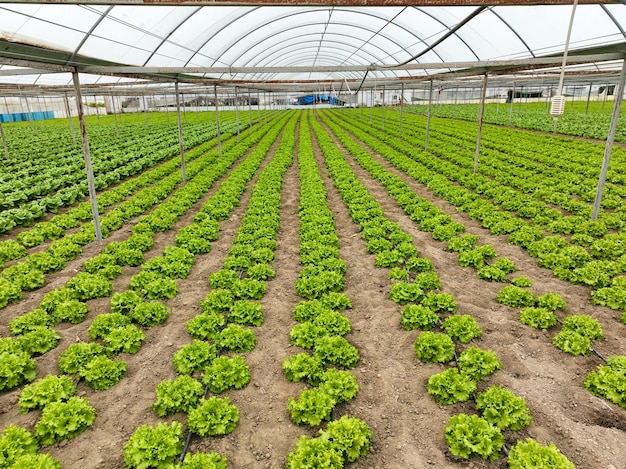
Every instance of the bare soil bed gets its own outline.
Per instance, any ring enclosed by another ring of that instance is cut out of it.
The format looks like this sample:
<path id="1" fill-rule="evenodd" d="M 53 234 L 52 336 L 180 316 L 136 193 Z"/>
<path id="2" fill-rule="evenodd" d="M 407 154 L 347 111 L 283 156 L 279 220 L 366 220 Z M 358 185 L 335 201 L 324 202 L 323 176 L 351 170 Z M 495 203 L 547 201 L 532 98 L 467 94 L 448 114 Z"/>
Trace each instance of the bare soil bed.
<path id="1" fill-rule="evenodd" d="M 573 357 L 558 350 L 550 343 L 554 332 L 539 332 L 520 323 L 518 310 L 497 304 L 494 297 L 503 285 L 479 280 L 474 269 L 459 267 L 457 254 L 445 251 L 446 243 L 435 241 L 405 215 L 392 198 L 348 156 L 354 171 L 383 208 L 386 215 L 412 235 L 421 256 L 431 259 L 445 291 L 455 295 L 459 313 L 473 315 L 483 330 L 483 336 L 472 344 L 496 352 L 504 368 L 479 383 L 479 391 L 490 385 L 503 385 L 526 399 L 534 421 L 526 430 L 505 433 L 507 447 L 529 436 L 545 443 L 554 442 L 579 469 L 626 469 L 626 410 L 591 395 L 582 385 L 586 375 L 602 362 L 596 357 Z M 442 432 L 450 416 L 461 412 L 477 413 L 472 402 L 448 406 L 439 405 L 426 391 L 427 379 L 447 366 L 421 363 L 415 356 L 413 344 L 419 332 L 406 332 L 400 325 L 400 306 L 388 299 L 388 270 L 374 267 L 374 261 L 326 171 L 319 148 L 314 147 L 340 238 L 340 256 L 348 265 L 345 294 L 352 300 L 353 308 L 345 312 L 354 330 L 346 338 L 359 349 L 361 358 L 354 371 L 361 390 L 355 399 L 336 408 L 335 417 L 348 413 L 365 421 L 374 433 L 370 453 L 346 467 L 366 469 L 479 468 L 507 468 L 505 455 L 497 461 L 461 460 L 449 454 Z M 255 330 L 258 346 L 245 356 L 253 379 L 243 390 L 225 392 L 242 415 L 235 432 L 221 438 L 192 438 L 190 451 L 216 451 L 228 458 L 230 469 L 284 469 L 288 452 L 293 450 L 299 435 L 315 436 L 320 429 L 293 425 L 286 404 L 306 386 L 285 380 L 280 364 L 288 356 L 303 351 L 290 345 L 289 332 L 294 323 L 292 310 L 300 300 L 294 287 L 299 269 L 298 230 L 299 183 L 296 158 L 285 177 L 282 193 L 281 225 L 274 267 L 277 274 L 262 300 L 265 322 Z M 192 340 L 184 324 L 199 312 L 200 302 L 209 290 L 207 278 L 222 266 L 248 202 L 252 181 L 232 217 L 221 225 L 220 237 L 208 254 L 198 256 L 189 278 L 179 281 L 179 296 L 167 302 L 171 315 L 164 324 L 144 330 L 148 336 L 137 355 L 122 355 L 128 366 L 127 377 L 108 391 L 95 391 L 79 383 L 79 395 L 87 397 L 97 413 L 96 422 L 77 438 L 42 448 L 69 469 L 123 469 L 123 447 L 139 425 L 176 420 L 186 423 L 185 413 L 161 420 L 151 408 L 158 383 L 176 376 L 171 360 L 175 351 Z M 480 237 L 480 242 L 491 244 L 501 256 L 509 257 L 533 283 L 533 293 L 559 292 L 568 303 L 568 313 L 588 313 L 601 322 L 607 339 L 597 345 L 605 356 L 626 354 L 618 313 L 591 305 L 589 289 L 559 281 L 520 248 L 506 244 L 504 237 L 495 237 L 426 189 L 374 155 L 388 170 L 404 179 L 419 195 L 430 200 Z M 102 246 L 92 245 L 63 271 L 50 277 L 43 288 L 26 295 L 22 301 L 3 310 L 0 315 L 0 336 L 9 336 L 7 324 L 13 318 L 37 307 L 46 292 L 61 286 L 81 268 L 83 262 L 99 252 Z M 95 316 L 109 311 L 109 299 L 89 301 L 90 313 L 80 325 L 61 324 L 56 328 L 63 337 L 58 347 L 37 359 L 37 377 L 58 373 L 58 357 L 73 341 L 89 340 L 86 330 Z M 41 413 L 20 414 L 17 405 L 20 389 L 0 394 L 0 431 L 12 422 L 32 429 Z M 160 254 L 165 246 L 173 244 L 173 231 L 158 235 L 154 247 L 145 258 Z M 114 281 L 114 291 L 123 291 L 138 268 L 128 268 Z M 177 227 L 188 224 L 206 197 L 178 222 Z M 115 236 L 126 237 L 131 228 L 128 224 Z M 218 182 L 207 196 L 216 192 Z"/>

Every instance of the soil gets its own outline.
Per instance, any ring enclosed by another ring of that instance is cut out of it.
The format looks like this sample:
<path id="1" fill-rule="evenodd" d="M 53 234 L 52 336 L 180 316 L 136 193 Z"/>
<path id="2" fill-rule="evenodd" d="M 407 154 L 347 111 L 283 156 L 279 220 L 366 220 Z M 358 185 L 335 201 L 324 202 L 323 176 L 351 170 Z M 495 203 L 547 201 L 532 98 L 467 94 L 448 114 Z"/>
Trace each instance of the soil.
<path id="1" fill-rule="evenodd" d="M 472 345 L 495 351 L 504 368 L 479 383 L 479 392 L 492 385 L 503 385 L 526 400 L 534 423 L 523 431 L 505 431 L 506 445 L 510 448 L 517 441 L 531 436 L 544 444 L 552 442 L 580 469 L 626 469 L 626 410 L 592 395 L 582 387 L 586 375 L 602 363 L 596 356 L 574 357 L 557 350 L 550 342 L 556 331 L 540 332 L 519 323 L 519 310 L 498 304 L 494 299 L 502 285 L 479 280 L 474 269 L 459 267 L 457 254 L 445 251 L 446 244 L 434 240 L 407 217 L 381 185 L 373 179 L 344 151 L 355 173 L 380 204 L 387 216 L 412 235 L 420 255 L 431 259 L 445 291 L 455 296 L 459 314 L 472 314 L 484 332 Z M 336 408 L 335 417 L 346 414 L 363 419 L 373 432 L 370 453 L 345 467 L 366 469 L 477 468 L 498 469 L 508 467 L 504 455 L 498 461 L 462 460 L 449 454 L 442 432 L 450 417 L 461 412 L 477 413 L 473 402 L 442 407 L 426 391 L 427 379 L 450 365 L 422 364 L 415 356 L 413 344 L 419 333 L 400 328 L 400 306 L 388 299 L 388 270 L 377 268 L 327 173 L 319 147 L 314 147 L 340 240 L 340 256 L 348 265 L 345 293 L 352 301 L 353 308 L 345 312 L 354 329 L 346 338 L 358 348 L 361 357 L 354 371 L 361 389 L 355 399 Z M 235 432 L 222 438 L 191 438 L 190 452 L 216 451 L 227 458 L 231 469 L 283 468 L 300 435 L 316 436 L 321 427 L 312 428 L 294 425 L 287 410 L 287 401 L 308 386 L 286 381 L 280 365 L 285 358 L 302 350 L 290 345 L 289 332 L 294 323 L 292 310 L 300 300 L 294 287 L 300 267 L 298 229 L 299 184 L 296 158 L 285 176 L 282 193 L 281 224 L 275 261 L 276 279 L 269 281 L 262 301 L 266 321 L 256 329 L 257 347 L 245 355 L 253 379 L 243 390 L 224 392 L 239 409 L 241 417 Z M 78 394 L 86 397 L 97 412 L 96 422 L 78 437 L 42 448 L 69 469 L 123 469 L 123 447 L 139 425 L 187 420 L 182 412 L 163 420 L 151 408 L 159 382 L 176 377 L 172 362 L 173 353 L 191 340 L 184 323 L 200 312 L 200 302 L 209 291 L 207 278 L 222 266 L 247 205 L 253 180 L 230 218 L 222 223 L 220 235 L 209 254 L 199 255 L 189 277 L 179 281 L 179 296 L 166 302 L 171 317 L 161 325 L 145 329 L 147 339 L 136 355 L 120 354 L 129 367 L 126 376 L 108 391 L 94 391 L 79 382 Z M 493 236 L 470 219 L 374 154 L 379 162 L 410 185 L 417 194 L 428 199 L 495 248 L 499 255 L 514 260 L 519 272 L 533 280 L 533 293 L 559 292 L 568 304 L 567 313 L 587 313 L 600 320 L 607 338 L 597 346 L 606 357 L 626 353 L 619 313 L 590 304 L 590 289 L 558 280 L 520 248 L 507 244 L 504 237 Z M 23 300 L 2 310 L 0 317 L 0 336 L 9 336 L 7 325 L 12 318 L 36 308 L 46 292 L 59 287 L 80 270 L 83 262 L 98 253 L 105 246 L 92 244 L 61 272 L 48 277 L 44 288 L 25 295 Z M 90 311 L 84 323 L 57 325 L 62 338 L 58 347 L 37 359 L 37 377 L 58 373 L 58 356 L 76 340 L 89 340 L 86 330 L 94 317 L 109 310 L 109 298 L 89 301 Z M 41 412 L 19 413 L 17 402 L 21 388 L 0 394 L 0 430 L 12 422 L 32 430 Z M 194 214 L 217 189 L 221 180 L 167 233 L 159 233 L 145 259 L 159 255 L 165 247 L 174 243 L 175 230 L 191 222 Z M 138 268 L 126 268 L 114 282 L 114 291 L 123 291 Z M 131 222 L 105 242 L 126 238 L 131 230 Z"/>

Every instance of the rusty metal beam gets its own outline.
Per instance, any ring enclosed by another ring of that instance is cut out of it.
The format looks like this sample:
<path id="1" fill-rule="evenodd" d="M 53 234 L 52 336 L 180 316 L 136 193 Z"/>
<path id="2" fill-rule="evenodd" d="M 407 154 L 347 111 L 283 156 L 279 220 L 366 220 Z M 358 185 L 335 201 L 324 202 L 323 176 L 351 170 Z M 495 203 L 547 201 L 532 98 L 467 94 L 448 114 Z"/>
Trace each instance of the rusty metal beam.
<path id="1" fill-rule="evenodd" d="M 320 6 L 324 7 L 341 6 L 359 6 L 363 7 L 380 6 L 484 6 L 485 2 L 481 0 L 12 0 L 12 3 L 62 4 L 105 5 L 159 5 L 182 6 Z M 487 3 L 494 6 L 507 5 L 571 5 L 571 0 L 492 0 Z M 579 0 L 579 4 L 607 4 L 614 3 L 614 0 Z"/>

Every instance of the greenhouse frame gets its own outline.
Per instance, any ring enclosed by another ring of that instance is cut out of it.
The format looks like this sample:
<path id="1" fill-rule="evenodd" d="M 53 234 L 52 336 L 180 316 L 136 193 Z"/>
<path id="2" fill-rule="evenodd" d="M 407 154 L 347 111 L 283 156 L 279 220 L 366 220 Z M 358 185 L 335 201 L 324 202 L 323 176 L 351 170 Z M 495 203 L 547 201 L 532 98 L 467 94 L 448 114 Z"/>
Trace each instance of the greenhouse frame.
<path id="1" fill-rule="evenodd" d="M 626 86 L 626 0 L 121 0 L 0 0 L 0 363 L 0 468 L 171 469 L 442 468 L 622 468 L 626 452 L 626 119 L 622 104 Z"/>

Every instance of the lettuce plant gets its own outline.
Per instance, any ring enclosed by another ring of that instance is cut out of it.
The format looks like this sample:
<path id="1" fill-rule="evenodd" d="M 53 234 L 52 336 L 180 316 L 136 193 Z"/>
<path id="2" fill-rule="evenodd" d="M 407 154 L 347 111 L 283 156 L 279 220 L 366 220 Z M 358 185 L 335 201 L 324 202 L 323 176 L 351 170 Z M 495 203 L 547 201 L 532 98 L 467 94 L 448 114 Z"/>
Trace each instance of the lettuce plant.
<path id="1" fill-rule="evenodd" d="M 301 391 L 297 400 L 293 398 L 289 398 L 288 409 L 291 414 L 292 421 L 297 424 L 304 424 L 312 426 L 320 425 L 323 420 L 330 420 L 331 413 L 336 404 L 336 400 L 323 390 L 319 388 L 312 389 L 306 389 Z"/>
<path id="2" fill-rule="evenodd" d="M 415 329 L 430 330 L 438 324 L 439 318 L 431 309 L 423 305 L 406 305 L 401 311 L 401 316 L 400 323 L 405 330 L 413 330 Z"/>
<path id="3" fill-rule="evenodd" d="M 529 410 L 524 399 L 515 395 L 509 390 L 505 388 L 497 386 L 491 386 L 483 392 L 478 394 L 476 398 L 476 407 L 481 412 L 484 419 L 501 430 L 521 430 L 531 424 L 532 420 Z"/>
<path id="4" fill-rule="evenodd" d="M 431 376 L 428 381 L 427 388 L 428 393 L 434 397 L 438 402 L 444 405 L 448 405 L 460 402 L 464 402 L 468 400 L 476 389 L 476 382 L 468 376 L 459 372 L 458 368 L 448 368 L 447 370 Z"/>
<path id="5" fill-rule="evenodd" d="M 133 324 L 127 324 L 129 325 L 122 326 L 109 330 L 107 334 L 103 336 L 103 340 L 106 350 L 109 355 L 114 355 L 120 353 L 126 353 L 133 354 L 137 353 L 146 337 L 144 332 Z"/>
<path id="6" fill-rule="evenodd" d="M 553 443 L 545 446 L 530 438 L 518 442 L 510 450 L 508 460 L 508 465 L 509 469 L 541 469 L 545 468 L 562 469 L 575 469 L 574 464 L 565 457 Z"/>
<path id="7" fill-rule="evenodd" d="M 360 457 L 368 454 L 371 440 L 373 435 L 367 424 L 358 419 L 344 415 L 340 419 L 330 422 L 325 430 L 320 432 L 320 439 L 330 441 L 335 448 L 342 456 L 345 462 L 354 462 Z"/>
<path id="8" fill-rule="evenodd" d="M 34 380 L 36 376 L 35 361 L 31 358 L 29 354 L 23 351 L 16 351 L 12 352 L 6 351 L 0 351 L 0 391 L 9 390 L 14 388 L 25 382 L 29 382 Z"/>
<path id="9" fill-rule="evenodd" d="M 344 466 L 344 460 L 337 447 L 330 440 L 319 438 L 309 438 L 305 436 L 301 436 L 298 440 L 294 451 L 288 454 L 287 469 L 315 469 L 319 468 L 332 469 L 342 469 Z"/>
<path id="10" fill-rule="evenodd" d="M 194 339 L 191 344 L 185 345 L 175 352 L 173 359 L 174 367 L 179 374 L 189 374 L 203 370 L 217 357 L 217 351 L 215 345 L 200 340 Z"/>
<path id="11" fill-rule="evenodd" d="M 456 456 L 466 459 L 477 457 L 481 457 L 487 460 L 495 460 L 499 458 L 499 454 L 501 449 L 504 444 L 504 438 L 499 429 L 493 426 L 484 419 L 475 415 L 459 414 L 452 416 L 449 420 L 448 425 L 444 430 L 444 435 L 451 453 Z"/>
<path id="12" fill-rule="evenodd" d="M 356 378 L 354 375 L 347 371 L 334 369 L 331 368 L 324 372 L 319 385 L 319 389 L 325 392 L 334 399 L 337 403 L 346 402 L 354 398 L 358 392 L 359 388 Z"/>
<path id="13" fill-rule="evenodd" d="M 34 429 L 34 434 L 43 445 L 50 445 L 63 440 L 73 438 L 81 433 L 88 427 L 92 425 L 96 417 L 95 409 L 89 405 L 87 399 L 74 396 L 65 402 L 61 401 L 51 402 L 44 408 L 41 416 Z"/>
<path id="14" fill-rule="evenodd" d="M 43 354 L 55 348 L 62 337 L 53 329 L 45 326 L 38 326 L 18 337 L 18 341 L 24 351 L 32 355 L 37 354 Z"/>
<path id="15" fill-rule="evenodd" d="M 445 363 L 454 359 L 455 346 L 451 338 L 444 334 L 438 333 L 427 332 L 421 332 L 414 344 L 415 352 L 418 358 L 423 362 Z"/>
<path id="16" fill-rule="evenodd" d="M 76 394 L 76 387 L 70 377 L 66 376 L 47 375 L 46 377 L 32 384 L 25 386 L 20 394 L 19 401 L 20 412 L 26 413 L 34 409 L 44 409 L 50 402 L 66 401 Z"/>
<path id="17" fill-rule="evenodd" d="M 174 379 L 163 381 L 157 385 L 155 392 L 156 394 L 156 401 L 151 405 L 159 417 L 165 417 L 173 414 L 177 412 L 186 412 L 195 407 L 197 402 L 203 395 L 203 388 L 201 383 L 195 379 L 185 375 L 181 375 Z"/>
<path id="18" fill-rule="evenodd" d="M 29 431 L 14 424 L 9 424 L 0 434 L 0 467 L 5 468 L 13 468 L 16 461 L 23 457 L 34 456 L 39 448 L 38 442 Z"/>
<path id="19" fill-rule="evenodd" d="M 249 383 L 251 377 L 249 369 L 243 357 L 237 356 L 230 358 L 226 356 L 219 356 L 213 360 L 211 364 L 206 367 L 202 378 L 202 382 L 209 387 L 210 391 L 217 394 L 229 389 L 241 389 Z"/>
<path id="20" fill-rule="evenodd" d="M 236 406 L 230 405 L 230 401 L 228 397 L 222 398 L 212 396 L 207 399 L 201 399 L 196 408 L 190 410 L 188 418 L 189 430 L 202 437 L 224 435 L 231 433 L 235 429 L 239 419 L 239 412 Z"/>
<path id="21" fill-rule="evenodd" d="M 286 358 L 282 364 L 283 371 L 287 380 L 295 382 L 305 381 L 314 386 L 318 385 L 322 378 L 324 372 L 323 367 L 320 361 L 307 353 L 299 353 Z"/>
<path id="22" fill-rule="evenodd" d="M 458 315 L 450 316 L 444 320 L 442 327 L 452 340 L 458 340 L 462 343 L 468 343 L 472 340 L 481 336 L 482 330 L 473 317 L 467 314 L 465 315 Z"/>
<path id="23" fill-rule="evenodd" d="M 176 459 L 181 453 L 183 449 L 183 433 L 182 426 L 178 421 L 174 421 L 169 425 L 163 422 L 158 423 L 155 427 L 144 425 L 140 426 L 130 438 L 124 447 L 124 463 L 128 468 L 141 469 L 155 467 L 166 467 L 169 465 L 173 465 Z"/>
<path id="24" fill-rule="evenodd" d="M 314 351 L 314 357 L 318 359 L 322 364 L 329 366 L 337 366 L 350 369 L 355 367 L 360 357 L 357 349 L 344 338 L 340 336 L 325 336 L 320 338 L 315 342 Z"/>
<path id="25" fill-rule="evenodd" d="M 502 364 L 498 359 L 495 353 L 490 350 L 485 350 L 475 347 L 469 347 L 458 357 L 457 364 L 462 373 L 475 380 L 479 380 L 494 373 L 496 371 L 502 368 Z"/>
<path id="26" fill-rule="evenodd" d="M 79 377 L 83 378 L 88 386 L 95 390 L 105 390 L 110 388 L 119 382 L 126 373 L 126 363 L 122 360 L 114 359 L 110 359 L 104 356 L 97 356 L 85 364 L 78 372 Z"/>
<path id="27" fill-rule="evenodd" d="M 520 322 L 522 323 L 538 329 L 548 329 L 554 326 L 558 321 L 556 315 L 551 311 L 545 308 L 537 307 L 526 307 L 521 310 L 520 315 Z"/>
<path id="28" fill-rule="evenodd" d="M 227 469 L 227 459 L 215 452 L 211 452 L 207 453 L 187 453 L 183 462 L 177 465 L 175 469 Z"/>
<path id="29" fill-rule="evenodd" d="M 97 316 L 92 322 L 88 329 L 88 333 L 91 339 L 95 340 L 99 338 L 103 338 L 111 332 L 112 330 L 129 325 L 131 322 L 130 318 L 120 313 L 105 313 Z"/>
<path id="30" fill-rule="evenodd" d="M 211 340 L 218 336 L 220 332 L 224 327 L 225 321 L 223 314 L 212 312 L 207 314 L 200 314 L 188 321 L 185 325 L 187 330 L 193 338 L 200 340 Z"/>

